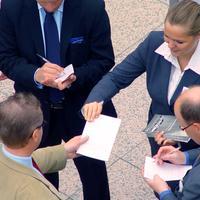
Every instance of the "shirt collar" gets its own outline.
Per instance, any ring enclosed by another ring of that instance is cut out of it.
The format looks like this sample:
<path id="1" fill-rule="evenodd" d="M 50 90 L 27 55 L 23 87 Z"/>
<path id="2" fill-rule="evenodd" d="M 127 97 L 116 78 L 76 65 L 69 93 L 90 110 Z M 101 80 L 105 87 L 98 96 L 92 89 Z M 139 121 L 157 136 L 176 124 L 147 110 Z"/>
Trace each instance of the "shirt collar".
<path id="1" fill-rule="evenodd" d="M 55 11 L 58 11 L 63 12 L 64 6 L 64 1 L 66 0 L 63 0 L 61 4 L 57 10 Z M 38 9 L 38 10 L 43 9 L 43 8 L 37 1 Z"/>
<path id="2" fill-rule="evenodd" d="M 176 57 L 172 55 L 167 43 L 165 42 L 161 44 L 155 51 L 157 53 L 161 55 L 167 60 L 171 63 L 176 67 L 180 68 L 178 61 Z M 190 69 L 200 75 L 200 55 L 199 57 L 200 53 L 200 43 L 199 41 L 197 47 L 184 71 L 188 69 Z"/>
<path id="3" fill-rule="evenodd" d="M 2 151 L 5 156 L 14 161 L 25 166 L 30 167 L 32 166 L 32 157 L 30 156 L 17 156 L 13 154 L 12 154 L 6 150 L 4 145 L 2 145 Z"/>

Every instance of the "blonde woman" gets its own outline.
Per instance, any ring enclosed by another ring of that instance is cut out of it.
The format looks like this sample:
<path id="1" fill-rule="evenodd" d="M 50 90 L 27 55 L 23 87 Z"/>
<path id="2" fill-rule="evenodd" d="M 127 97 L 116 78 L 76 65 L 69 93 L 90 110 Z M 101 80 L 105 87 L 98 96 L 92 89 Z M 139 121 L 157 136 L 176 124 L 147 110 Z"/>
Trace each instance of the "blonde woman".
<path id="1" fill-rule="evenodd" d="M 200 37 L 200 6 L 198 2 L 189 0 L 183 0 L 178 4 L 170 8 L 167 14 L 164 24 L 164 31 L 152 31 L 149 35 L 140 45 L 109 73 L 94 87 L 87 100 L 83 108 L 85 119 L 89 121 L 94 120 L 101 112 L 103 105 L 117 93 L 122 89 L 130 85 L 137 77 L 146 72 L 147 81 L 147 89 L 151 99 L 151 103 L 149 111 L 149 116 L 148 120 L 150 121 L 155 114 L 174 115 L 174 102 L 184 89 L 194 85 L 200 85 L 200 45 L 199 41 Z M 156 141 L 153 139 L 149 139 L 152 155 L 156 154 L 160 145 L 173 144 L 175 142 L 166 140 L 162 135 L 158 135 Z M 181 150 L 186 150 L 194 148 L 199 146 L 192 140 L 188 144 L 181 143 Z"/>

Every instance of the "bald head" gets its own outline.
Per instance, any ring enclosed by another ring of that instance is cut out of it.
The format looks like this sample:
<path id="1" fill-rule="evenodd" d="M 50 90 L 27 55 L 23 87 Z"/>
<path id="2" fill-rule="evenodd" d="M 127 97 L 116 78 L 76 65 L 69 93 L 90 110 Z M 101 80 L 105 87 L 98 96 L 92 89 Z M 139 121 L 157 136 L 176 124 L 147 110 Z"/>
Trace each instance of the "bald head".
<path id="1" fill-rule="evenodd" d="M 184 120 L 187 123 L 196 122 L 200 122 L 200 86 L 194 86 L 185 91 L 180 95 L 176 101 L 175 106 L 175 113 L 179 112 L 181 116 Z"/>

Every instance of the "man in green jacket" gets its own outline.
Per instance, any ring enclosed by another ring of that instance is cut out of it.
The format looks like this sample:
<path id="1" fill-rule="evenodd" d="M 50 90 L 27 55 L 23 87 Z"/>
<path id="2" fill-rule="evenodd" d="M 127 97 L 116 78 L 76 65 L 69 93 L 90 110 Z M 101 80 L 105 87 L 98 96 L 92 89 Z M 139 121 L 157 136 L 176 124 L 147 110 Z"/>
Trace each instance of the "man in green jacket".
<path id="1" fill-rule="evenodd" d="M 81 138 L 81 136 L 77 136 L 73 138 L 66 143 L 59 145 L 36 150 L 40 143 L 43 134 L 42 127 L 44 123 L 39 101 L 34 96 L 29 94 L 18 93 L 12 96 L 11 96 L 5 101 L 0 104 L 0 138 L 2 142 L 0 145 L 0 189 L 1 199 L 14 200 L 36 200 L 40 199 L 45 200 L 52 200 L 65 199 L 65 197 L 57 191 L 55 187 L 43 176 L 43 173 L 49 173 L 58 171 L 64 168 L 66 164 L 66 160 L 69 158 L 73 158 L 77 157 L 76 152 L 80 145 L 87 141 L 87 138 Z"/>

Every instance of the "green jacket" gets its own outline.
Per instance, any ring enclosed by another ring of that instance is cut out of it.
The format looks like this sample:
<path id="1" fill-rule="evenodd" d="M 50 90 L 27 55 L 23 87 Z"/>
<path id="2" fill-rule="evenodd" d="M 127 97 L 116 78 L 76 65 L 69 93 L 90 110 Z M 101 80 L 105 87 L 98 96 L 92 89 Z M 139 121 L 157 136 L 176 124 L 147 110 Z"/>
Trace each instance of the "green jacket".
<path id="1" fill-rule="evenodd" d="M 5 200 L 40 200 L 38 199 L 47 200 L 62 200 L 66 198 L 56 190 L 57 189 L 46 179 L 41 175 L 36 172 L 30 168 L 24 166 L 4 156 L 2 152 L 2 144 L 0 144 L 0 199 Z M 35 161 L 43 173 L 55 172 L 60 170 L 64 168 L 66 164 L 66 153 L 64 149 L 63 145 L 56 145 L 58 146 L 44 148 L 36 150 L 32 155 Z"/>

